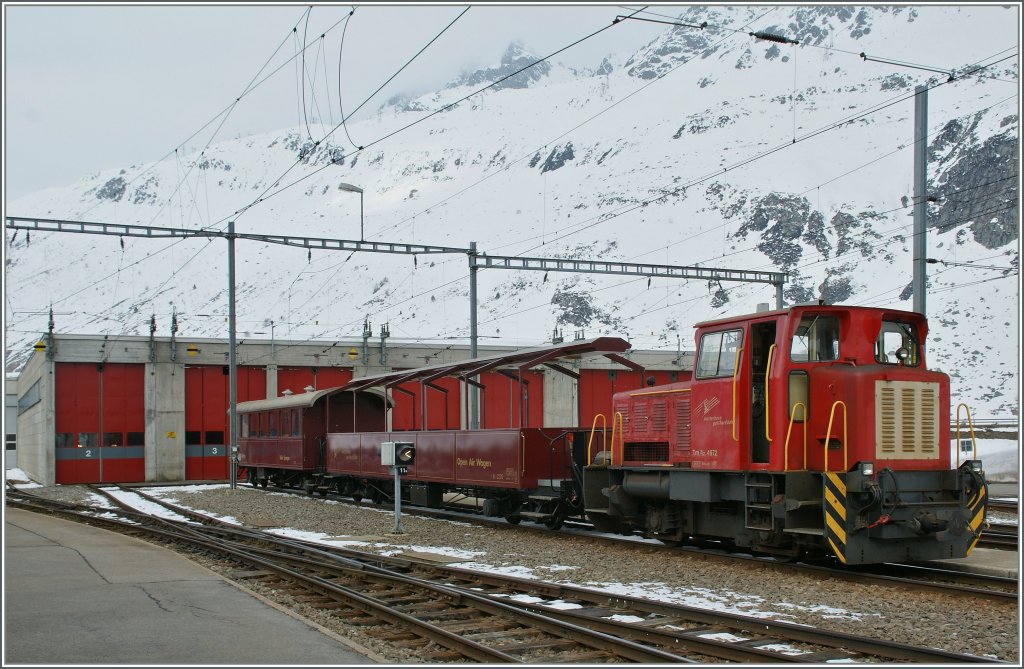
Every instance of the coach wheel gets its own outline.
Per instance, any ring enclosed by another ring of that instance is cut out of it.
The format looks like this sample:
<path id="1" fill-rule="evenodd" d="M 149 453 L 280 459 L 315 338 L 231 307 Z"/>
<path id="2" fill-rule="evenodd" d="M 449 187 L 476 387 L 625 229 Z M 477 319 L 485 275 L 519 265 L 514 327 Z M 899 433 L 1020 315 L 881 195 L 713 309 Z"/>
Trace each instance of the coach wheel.
<path id="1" fill-rule="evenodd" d="M 505 520 L 509 523 L 514 525 L 518 525 L 522 520 L 521 516 L 517 513 L 505 516 Z"/>
<path id="2" fill-rule="evenodd" d="M 326 498 L 328 493 L 328 488 L 326 487 L 322 487 L 317 490 L 317 491 L 321 497 Z"/>
<path id="3" fill-rule="evenodd" d="M 263 489 L 267 488 L 269 479 L 268 478 L 264 478 L 260 480 L 260 484 Z"/>
<path id="4" fill-rule="evenodd" d="M 310 483 L 306 483 L 308 484 L 305 484 L 304 489 L 307 495 L 312 496 L 314 493 L 315 488 L 314 484 Z"/>
<path id="5" fill-rule="evenodd" d="M 544 505 L 543 510 L 550 514 L 544 519 L 543 524 L 548 528 L 554 530 L 560 529 L 567 517 L 568 513 L 565 505 L 560 502 L 553 502 L 554 508 L 550 509 L 551 503 Z"/>

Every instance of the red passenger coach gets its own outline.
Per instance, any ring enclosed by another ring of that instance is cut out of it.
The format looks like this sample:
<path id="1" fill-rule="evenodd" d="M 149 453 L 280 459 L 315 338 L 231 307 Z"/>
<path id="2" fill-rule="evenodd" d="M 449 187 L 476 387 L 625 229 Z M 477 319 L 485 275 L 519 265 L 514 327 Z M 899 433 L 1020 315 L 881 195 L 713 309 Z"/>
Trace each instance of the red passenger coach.
<path id="1" fill-rule="evenodd" d="M 246 468 L 248 482 L 265 486 L 272 480 L 279 485 L 307 484 L 307 476 L 322 472 L 327 432 L 351 432 L 356 429 L 379 430 L 385 427 L 385 399 L 382 393 L 371 391 L 351 393 L 337 387 L 263 400 L 244 402 L 237 405 L 239 420 L 239 466 Z"/>

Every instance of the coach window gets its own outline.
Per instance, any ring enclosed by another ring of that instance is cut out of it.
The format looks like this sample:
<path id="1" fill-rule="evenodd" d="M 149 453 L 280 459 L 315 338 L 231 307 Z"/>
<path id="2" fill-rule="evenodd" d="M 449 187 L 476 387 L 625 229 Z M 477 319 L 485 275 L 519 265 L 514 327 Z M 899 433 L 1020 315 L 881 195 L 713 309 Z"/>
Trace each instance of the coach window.
<path id="1" fill-rule="evenodd" d="M 919 352 L 918 338 L 914 325 L 895 321 L 885 320 L 882 324 L 875 346 L 875 361 L 884 364 L 912 366 L 918 366 L 920 357 Z"/>
<path id="2" fill-rule="evenodd" d="M 297 409 L 291 409 L 291 420 L 292 430 L 291 435 L 295 437 L 300 436 L 300 428 L 299 413 Z"/>
<path id="3" fill-rule="evenodd" d="M 240 438 L 249 438 L 249 414 L 241 415 L 240 426 Z"/>
<path id="4" fill-rule="evenodd" d="M 840 331 L 838 317 L 808 314 L 802 318 L 792 340 L 791 351 L 791 360 L 798 362 L 813 362 L 837 360 L 839 356 L 839 347 Z"/>
<path id="5" fill-rule="evenodd" d="M 737 355 L 742 337 L 740 330 L 729 330 L 731 331 L 708 333 L 701 337 L 696 376 L 700 378 L 728 377 L 732 376 L 735 368 Z"/>
<path id="6" fill-rule="evenodd" d="M 270 411 L 269 414 L 269 436 L 273 437 L 278 436 L 277 426 L 278 416 L 278 411 Z"/>
<path id="7" fill-rule="evenodd" d="M 290 424 L 291 412 L 288 410 L 282 410 L 280 418 L 281 423 L 280 426 L 280 430 L 281 436 L 289 436 L 291 432 L 290 429 Z"/>

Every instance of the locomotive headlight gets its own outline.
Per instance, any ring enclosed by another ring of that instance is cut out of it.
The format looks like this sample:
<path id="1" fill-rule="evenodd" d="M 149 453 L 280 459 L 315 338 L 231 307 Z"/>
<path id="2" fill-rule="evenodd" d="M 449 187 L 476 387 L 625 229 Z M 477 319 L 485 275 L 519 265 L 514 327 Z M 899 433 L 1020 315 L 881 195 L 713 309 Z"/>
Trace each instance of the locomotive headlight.
<path id="1" fill-rule="evenodd" d="M 860 473 L 865 477 L 872 477 L 874 474 L 874 464 L 870 462 L 862 462 L 860 465 Z"/>

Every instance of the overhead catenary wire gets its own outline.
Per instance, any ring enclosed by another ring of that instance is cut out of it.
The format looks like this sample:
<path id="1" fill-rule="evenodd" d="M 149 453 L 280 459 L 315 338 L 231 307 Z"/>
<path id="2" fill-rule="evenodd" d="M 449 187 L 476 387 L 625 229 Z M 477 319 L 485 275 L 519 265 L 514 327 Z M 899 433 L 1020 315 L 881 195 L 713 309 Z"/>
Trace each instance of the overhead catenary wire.
<path id="1" fill-rule="evenodd" d="M 359 147 L 358 152 L 380 143 L 458 105 L 463 102 L 569 49 L 607 30 L 616 24 L 612 24 L 599 29 L 515 71 L 496 80 L 489 84 L 410 123 L 382 136 L 363 146 Z M 272 192 L 273 186 L 264 191 L 257 199 L 220 221 L 223 222 L 240 215 L 257 205 L 311 177 L 334 164 L 333 161 Z M 297 165 L 298 161 L 272 183 L 276 184 Z M 338 125 L 319 140 L 322 142 L 337 130 Z"/>

